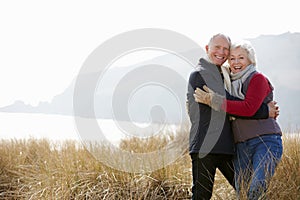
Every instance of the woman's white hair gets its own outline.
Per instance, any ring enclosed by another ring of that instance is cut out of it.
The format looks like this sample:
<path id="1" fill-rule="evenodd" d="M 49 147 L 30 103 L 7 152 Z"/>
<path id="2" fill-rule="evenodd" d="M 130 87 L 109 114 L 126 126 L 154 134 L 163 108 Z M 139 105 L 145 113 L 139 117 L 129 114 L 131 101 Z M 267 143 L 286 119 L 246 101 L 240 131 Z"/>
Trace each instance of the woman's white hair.
<path id="1" fill-rule="evenodd" d="M 250 42 L 246 40 L 243 40 L 238 42 L 232 43 L 232 44 L 230 48 L 230 50 L 232 50 L 238 48 L 244 49 L 247 53 L 247 56 L 251 63 L 251 65 L 252 63 L 255 67 L 257 63 L 256 54 L 254 48 Z"/>

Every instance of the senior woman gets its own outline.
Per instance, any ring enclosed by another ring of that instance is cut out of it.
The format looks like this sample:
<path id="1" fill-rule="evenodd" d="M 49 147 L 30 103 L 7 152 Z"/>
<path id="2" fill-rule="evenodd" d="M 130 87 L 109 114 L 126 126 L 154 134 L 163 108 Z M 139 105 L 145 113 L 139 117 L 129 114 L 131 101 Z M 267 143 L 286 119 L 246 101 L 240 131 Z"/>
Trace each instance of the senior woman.
<path id="1" fill-rule="evenodd" d="M 279 125 L 275 118 L 259 119 L 250 119 L 236 118 L 232 117 L 232 127 L 236 149 L 236 155 L 234 160 L 236 187 L 239 196 L 241 193 L 241 189 L 246 189 L 247 193 L 248 199 L 258 199 L 263 197 L 266 193 L 269 181 L 274 174 L 275 169 L 282 157 L 282 133 Z M 214 92 L 205 86 L 204 91 L 197 88 L 194 95 L 197 102 L 209 105 L 216 110 L 222 110 L 232 115 L 247 116 L 253 115 L 258 109 L 263 102 L 267 103 L 273 100 L 273 87 L 267 78 L 256 70 L 256 60 L 255 51 L 250 42 L 246 41 L 232 44 L 228 61 L 230 68 L 230 78 L 231 80 L 229 91 L 231 91 L 231 95 L 242 99 L 242 101 L 227 100 L 223 97 Z"/>

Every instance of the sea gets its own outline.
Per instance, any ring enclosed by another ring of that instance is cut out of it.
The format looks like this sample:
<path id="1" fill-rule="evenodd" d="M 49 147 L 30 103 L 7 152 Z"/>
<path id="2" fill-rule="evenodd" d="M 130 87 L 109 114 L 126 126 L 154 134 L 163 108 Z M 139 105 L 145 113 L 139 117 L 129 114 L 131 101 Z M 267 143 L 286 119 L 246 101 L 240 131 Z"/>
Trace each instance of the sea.
<path id="1" fill-rule="evenodd" d="M 49 114 L 27 113 L 8 113 L 0 112 L 0 139 L 46 139 L 52 141 L 60 141 L 73 140 L 81 142 L 83 140 L 87 137 L 85 131 L 82 131 L 82 126 L 78 129 L 78 121 L 87 124 L 86 129 L 89 133 L 93 132 L 88 125 L 94 119 L 79 119 L 75 120 L 74 116 L 69 116 Z M 106 139 L 104 140 L 117 146 L 122 139 L 127 139 L 131 137 L 139 137 L 141 138 L 150 137 L 156 134 L 162 134 L 164 130 L 175 132 L 179 125 L 166 125 L 150 123 L 136 123 L 126 122 L 118 123 L 111 119 L 96 119 L 97 129 L 101 130 L 101 139 Z M 127 132 L 120 126 L 131 127 L 137 127 L 133 130 L 149 130 L 147 131 L 136 133 L 138 131 L 132 131 L 133 134 Z M 98 135 L 92 137 L 98 138 Z M 151 130 L 151 133 L 148 131 Z"/>
<path id="2" fill-rule="evenodd" d="M 80 142 L 86 139 L 88 134 L 92 135 L 93 138 L 100 139 L 117 146 L 122 139 L 127 139 L 131 137 L 137 137 L 142 138 L 151 137 L 155 135 L 173 132 L 174 134 L 180 127 L 180 125 L 172 124 L 174 125 L 166 125 L 151 123 L 136 123 L 126 122 L 118 123 L 111 119 L 97 119 L 97 129 L 101 130 L 101 136 L 96 135 L 100 133 L 94 133 L 89 126 L 91 119 L 81 119 L 86 126 L 83 130 L 78 128 L 78 119 L 75 120 L 74 116 L 69 116 L 49 114 L 27 113 L 8 113 L 0 112 L 0 140 L 3 139 L 7 140 L 10 139 L 46 139 L 50 141 L 63 141 L 72 140 Z M 295 132 L 285 132 L 283 133 L 290 136 L 294 135 L 299 136 L 299 131 Z M 131 127 L 131 131 L 124 131 L 124 127 Z"/>

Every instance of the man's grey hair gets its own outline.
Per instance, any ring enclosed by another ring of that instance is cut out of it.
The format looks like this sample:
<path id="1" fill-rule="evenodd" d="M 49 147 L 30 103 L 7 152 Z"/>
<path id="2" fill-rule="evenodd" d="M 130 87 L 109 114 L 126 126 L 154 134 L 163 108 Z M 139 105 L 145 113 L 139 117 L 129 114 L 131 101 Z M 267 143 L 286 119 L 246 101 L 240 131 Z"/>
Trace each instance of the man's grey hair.
<path id="1" fill-rule="evenodd" d="M 231 40 L 230 37 L 222 33 L 220 33 L 213 35 L 210 39 L 208 45 L 209 47 L 213 41 L 216 37 L 223 37 L 228 41 L 229 45 L 230 48 L 231 44 Z"/>

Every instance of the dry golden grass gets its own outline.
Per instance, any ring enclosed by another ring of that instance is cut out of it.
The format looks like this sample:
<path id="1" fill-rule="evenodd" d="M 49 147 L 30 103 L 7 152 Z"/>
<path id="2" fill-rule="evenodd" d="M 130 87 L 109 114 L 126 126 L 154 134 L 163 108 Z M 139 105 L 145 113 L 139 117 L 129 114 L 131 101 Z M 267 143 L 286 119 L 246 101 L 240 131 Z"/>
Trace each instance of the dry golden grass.
<path id="1" fill-rule="evenodd" d="M 271 199 L 300 200 L 300 133 L 292 135 L 284 135 L 283 140 L 283 153 L 282 160 L 277 168 L 274 176 L 270 184 L 269 191 L 268 189 L 267 196 Z"/>
<path id="2" fill-rule="evenodd" d="M 187 151 L 186 151 L 173 163 L 153 172 L 133 173 L 119 171 L 108 166 L 98 161 L 86 150 L 81 145 L 74 141 L 65 141 L 60 143 L 56 143 L 46 140 L 29 139 L 27 140 L 0 140 L 0 199 L 127 199 L 137 200 L 140 199 L 189 199 L 191 187 L 191 161 Z M 282 161 L 278 167 L 275 175 L 268 191 L 268 196 L 272 199 L 300 199 L 300 135 L 293 137 L 284 137 L 284 153 Z M 188 132 L 183 130 L 179 137 L 157 138 L 144 140 L 138 139 L 127 140 L 121 142 L 120 148 L 127 151 L 134 151 L 140 153 L 152 151 L 162 148 L 170 140 L 186 143 Z M 235 199 L 235 192 L 218 171 L 214 187 L 213 199 Z M 98 151 L 108 151 L 108 149 L 99 147 Z M 114 159 L 119 159 L 116 154 Z"/>

